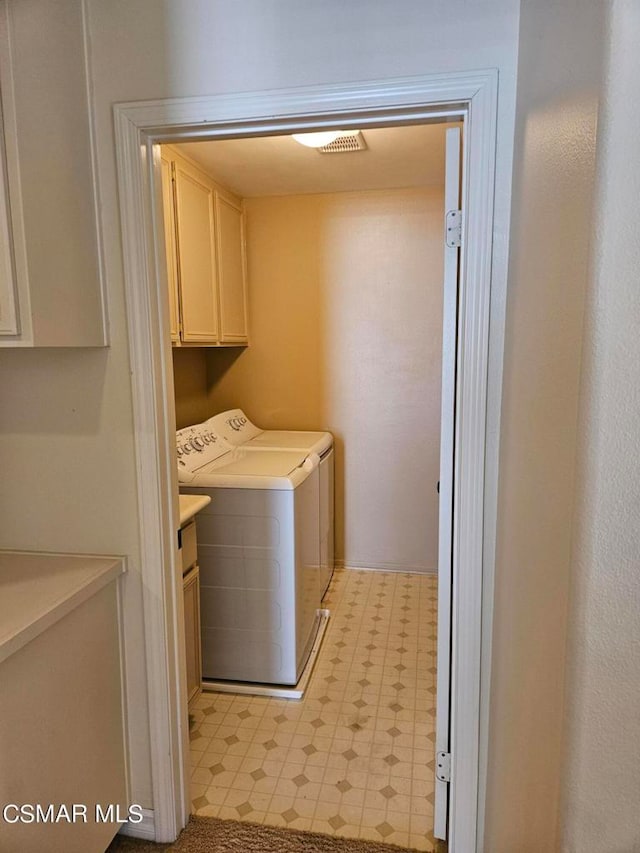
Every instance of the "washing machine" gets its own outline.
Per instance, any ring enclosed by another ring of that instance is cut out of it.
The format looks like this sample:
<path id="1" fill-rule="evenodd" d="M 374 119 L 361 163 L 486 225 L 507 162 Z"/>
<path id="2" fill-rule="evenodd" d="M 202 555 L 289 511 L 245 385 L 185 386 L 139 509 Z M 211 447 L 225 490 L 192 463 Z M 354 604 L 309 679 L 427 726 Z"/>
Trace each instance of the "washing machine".
<path id="1" fill-rule="evenodd" d="M 179 489 L 182 494 L 208 494 L 213 500 L 196 518 L 201 614 L 202 663 L 203 679 L 290 685 L 297 684 L 313 645 L 320 621 L 320 586 L 318 568 L 319 536 L 319 456 L 302 451 L 275 450 L 258 453 L 229 445 L 204 423 L 177 432 Z"/>
<path id="2" fill-rule="evenodd" d="M 320 553 L 319 560 L 322 597 L 326 592 L 334 570 L 334 443 L 332 434 L 327 431 L 262 430 L 253 423 L 241 409 L 233 409 L 219 414 L 206 421 L 213 433 L 232 445 L 246 449 L 273 450 L 297 450 L 317 454 L 320 459 L 319 489 L 320 521 Z"/>

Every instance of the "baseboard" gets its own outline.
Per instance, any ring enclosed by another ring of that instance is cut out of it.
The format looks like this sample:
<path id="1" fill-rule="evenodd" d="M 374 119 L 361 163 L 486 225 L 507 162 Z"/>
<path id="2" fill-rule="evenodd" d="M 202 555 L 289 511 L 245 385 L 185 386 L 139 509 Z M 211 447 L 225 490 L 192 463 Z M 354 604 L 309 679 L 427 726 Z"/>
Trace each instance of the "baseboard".
<path id="1" fill-rule="evenodd" d="M 119 831 L 119 834 L 152 841 L 155 841 L 155 828 L 154 811 L 150 809 L 142 809 L 143 819 L 140 823 L 132 823 L 130 820 L 123 824 Z"/>
<path id="2" fill-rule="evenodd" d="M 339 569 L 351 569 L 361 571 L 392 572 L 409 574 L 432 575 L 437 576 L 437 568 L 431 568 L 420 566 L 408 566 L 389 563 L 361 563 L 352 561 L 336 560 L 335 567 Z"/>

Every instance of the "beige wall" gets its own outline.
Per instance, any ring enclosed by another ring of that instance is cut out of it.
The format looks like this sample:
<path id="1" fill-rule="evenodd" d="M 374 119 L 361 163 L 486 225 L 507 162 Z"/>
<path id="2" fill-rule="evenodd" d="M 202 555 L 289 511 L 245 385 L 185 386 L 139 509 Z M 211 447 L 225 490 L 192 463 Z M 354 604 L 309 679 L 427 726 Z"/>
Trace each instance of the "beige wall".
<path id="1" fill-rule="evenodd" d="M 246 0 L 241 4 L 216 0 L 135 0 L 85 0 L 89 63 L 92 73 L 91 101 L 96 121 L 95 147 L 100 188 L 111 348 L 102 352 L 0 352 L 0 459 L 2 482 L 0 545 L 4 547 L 121 553 L 127 556 L 129 568 L 126 597 L 132 800 L 152 806 L 148 737 L 144 648 L 130 377 L 112 107 L 115 102 L 381 79 L 492 67 L 499 69 L 500 77 L 494 261 L 499 269 L 508 239 L 518 15 L 518 0 L 435 0 L 429 4 L 418 0 L 393 0 L 327 0 L 320 4 L 300 4 L 298 0 Z M 47 30 L 49 14 L 60 21 L 69 13 L 69 26 L 78 26 L 80 0 L 9 0 L 12 15 L 20 17 L 20 27 L 12 27 L 19 64 L 16 71 L 27 84 L 22 90 L 23 107 L 31 107 L 30 86 L 46 91 L 51 102 L 70 107 L 71 95 L 62 87 L 51 87 L 53 75 L 42 71 L 41 60 L 64 72 L 84 64 L 82 53 L 63 51 L 54 39 L 39 40 L 40 52 L 32 51 L 33 31 Z M 83 193 L 72 169 L 58 176 L 54 194 L 46 180 L 49 158 L 27 156 L 28 138 L 22 145 L 23 182 L 47 195 Z M 52 250 L 58 265 L 86 239 L 84 230 L 69 231 Z M 74 146 L 73 126 L 62 125 L 60 144 Z M 493 281 L 498 308 L 505 289 L 501 275 Z M 31 261 L 45 263 L 36 247 Z"/>
<path id="2" fill-rule="evenodd" d="M 174 347 L 172 351 L 174 382 L 176 421 L 176 425 L 178 429 L 200 422 L 212 416 L 208 399 L 207 366 L 207 349 L 200 347 Z M 234 358 L 239 354 L 237 349 L 224 350 L 221 355 L 223 360 L 229 352 Z"/>
<path id="3" fill-rule="evenodd" d="M 485 850 L 489 853 L 538 853 L 555 849 L 561 764 L 562 709 L 567 618 L 582 329 L 591 219 L 595 139 L 600 77 L 601 4 L 527 0 L 521 6 L 520 42 L 511 248 L 505 344 L 496 573 Z"/>
<path id="4" fill-rule="evenodd" d="M 296 196 L 247 200 L 247 215 L 251 345 L 245 352 L 207 351 L 209 414 L 240 405 L 256 423 L 266 428 L 330 429 L 336 438 L 336 557 L 347 565 L 435 572 L 437 565 L 437 547 L 442 316 L 443 196 L 441 188 Z M 179 412 L 184 410 L 192 393 L 188 385 L 177 396 Z"/>
<path id="5" fill-rule="evenodd" d="M 572 564 L 572 587 L 565 701 L 565 732 L 560 844 L 561 853 L 624 853 L 640 850 L 640 333 L 640 242 L 636 225 L 640 217 L 640 173 L 638 151 L 640 117 L 633 101 L 640 77 L 640 57 L 637 39 L 640 28 L 640 4 L 619 0 L 611 4 L 607 25 L 608 51 L 598 137 L 596 219 L 592 239 L 593 264 L 587 307 L 579 421 L 578 470 Z"/>

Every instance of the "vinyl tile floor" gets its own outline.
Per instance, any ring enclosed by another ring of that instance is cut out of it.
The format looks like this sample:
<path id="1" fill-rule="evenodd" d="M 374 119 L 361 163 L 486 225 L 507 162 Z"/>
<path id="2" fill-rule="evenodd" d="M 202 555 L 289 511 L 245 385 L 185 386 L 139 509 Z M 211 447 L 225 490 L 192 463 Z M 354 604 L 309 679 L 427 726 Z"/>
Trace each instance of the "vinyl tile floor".
<path id="1" fill-rule="evenodd" d="M 323 604 L 331 610 L 329 625 L 305 698 L 297 700 L 205 693 L 197 700 L 191 729 L 193 810 L 197 815 L 230 818 L 392 843 L 424 851 L 434 851 L 433 829 L 436 661 L 437 580 L 436 576 L 337 569 Z"/>

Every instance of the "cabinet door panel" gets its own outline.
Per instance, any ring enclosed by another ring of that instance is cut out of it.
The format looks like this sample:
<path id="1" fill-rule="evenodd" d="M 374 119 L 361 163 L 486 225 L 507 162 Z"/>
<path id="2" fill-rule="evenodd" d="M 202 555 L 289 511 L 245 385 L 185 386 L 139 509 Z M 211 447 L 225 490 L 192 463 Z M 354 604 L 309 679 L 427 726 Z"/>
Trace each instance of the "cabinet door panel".
<path id="1" fill-rule="evenodd" d="M 170 323 L 170 334 L 172 342 L 178 342 L 180 338 L 178 303 L 178 277 L 175 226 L 175 216 L 173 200 L 172 175 L 171 161 L 161 156 L 163 208 L 168 286 Z"/>
<path id="2" fill-rule="evenodd" d="M 218 282 L 220 298 L 220 329 L 222 342 L 247 342 L 246 294 L 244 260 L 244 251 L 243 216 L 242 209 L 216 192 L 216 211 L 218 266 Z"/>
<path id="3" fill-rule="evenodd" d="M 179 274 L 183 341 L 213 343 L 218 342 L 218 309 L 214 276 L 216 268 L 213 216 L 213 190 L 205 183 L 199 179 L 195 171 L 188 170 L 177 161 L 175 170 L 177 209 Z"/>
<path id="4" fill-rule="evenodd" d="M 199 587 L 199 570 L 196 564 L 184 579 L 183 585 L 184 605 L 185 641 L 186 659 L 187 693 L 189 703 L 200 693 L 201 689 L 202 670 L 201 665 L 200 612 Z"/>

